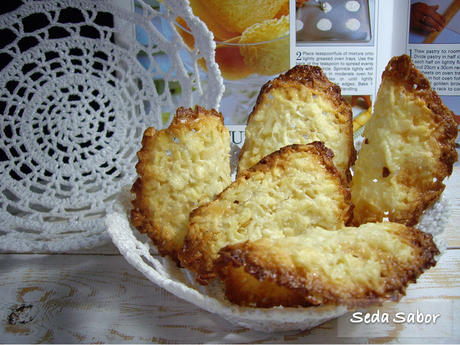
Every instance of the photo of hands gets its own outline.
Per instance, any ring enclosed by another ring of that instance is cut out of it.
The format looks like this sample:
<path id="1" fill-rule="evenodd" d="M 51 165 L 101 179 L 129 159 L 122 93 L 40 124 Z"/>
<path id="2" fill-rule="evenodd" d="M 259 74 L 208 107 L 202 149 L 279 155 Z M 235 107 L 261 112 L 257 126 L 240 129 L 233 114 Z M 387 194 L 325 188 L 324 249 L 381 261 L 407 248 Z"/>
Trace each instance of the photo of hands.
<path id="1" fill-rule="evenodd" d="M 411 4 L 410 13 L 410 23 L 409 44 L 415 44 L 426 43 L 447 44 L 460 43 L 460 0 L 427 0 L 423 1 L 413 0 Z"/>

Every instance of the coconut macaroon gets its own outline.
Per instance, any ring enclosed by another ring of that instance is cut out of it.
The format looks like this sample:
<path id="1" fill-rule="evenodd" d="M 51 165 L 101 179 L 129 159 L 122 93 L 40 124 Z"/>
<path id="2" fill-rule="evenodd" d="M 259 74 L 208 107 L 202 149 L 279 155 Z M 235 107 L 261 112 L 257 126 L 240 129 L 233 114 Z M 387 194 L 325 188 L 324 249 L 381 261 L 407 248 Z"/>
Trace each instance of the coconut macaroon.
<path id="1" fill-rule="evenodd" d="M 438 199 L 445 187 L 443 180 L 452 173 L 454 162 L 459 158 L 455 146 L 455 139 L 457 135 L 457 127 L 451 111 L 443 103 L 435 91 L 431 89 L 428 79 L 413 65 L 409 56 L 403 55 L 391 60 L 384 71 L 371 118 L 367 122 L 362 136 L 365 138 L 357 159 L 351 184 L 352 200 L 355 205 L 353 225 L 357 225 L 369 222 L 379 222 L 386 219 L 412 226 L 417 224 L 422 213 Z"/>
<path id="2" fill-rule="evenodd" d="M 240 172 L 256 164 L 260 159 L 284 146 L 292 144 L 305 144 L 315 141 L 321 141 L 334 152 L 333 162 L 347 181 L 351 179 L 350 168 L 356 158 L 356 151 L 354 147 L 352 120 L 353 115 L 350 104 L 342 97 L 340 87 L 330 81 L 324 74 L 321 68 L 317 66 L 302 65 L 294 67 L 284 74 L 265 84 L 260 91 L 256 104 L 248 119 L 245 142 L 240 153 L 238 171 Z"/>
<path id="3" fill-rule="evenodd" d="M 322 228 L 310 228 L 305 234 L 283 238 L 265 238 L 252 242 L 248 241 L 227 246 L 219 251 L 219 257 L 214 263 L 215 270 L 225 285 L 225 295 L 230 302 L 247 307 L 304 307 L 314 305 L 344 305 L 351 309 L 381 304 L 385 300 L 398 300 L 405 294 L 405 290 L 409 283 L 414 282 L 427 269 L 436 264 L 435 257 L 439 252 L 430 235 L 398 223 L 384 222 L 382 223 L 367 223 L 358 228 L 348 227 L 333 231 L 329 231 Z"/>
<path id="4" fill-rule="evenodd" d="M 190 211 L 207 202 L 231 183 L 230 162 L 230 144 L 229 133 L 223 122 L 223 116 L 215 110 L 207 110 L 196 105 L 195 109 L 179 108 L 176 113 L 172 122 L 168 128 L 163 130 L 157 130 L 152 127 L 145 131 L 142 141 L 142 147 L 138 154 L 139 160 L 136 167 L 139 176 L 133 185 L 132 191 L 136 196 L 132 203 L 131 222 L 140 232 L 148 234 L 162 256 L 168 256 L 178 263 L 177 255 L 183 243 L 184 238 L 187 232 L 189 215 Z"/>
<path id="5" fill-rule="evenodd" d="M 319 141 L 306 145 L 295 145 L 287 146 L 267 156 L 255 166 L 239 173 L 234 182 L 230 185 L 212 201 L 191 211 L 189 229 L 179 256 L 182 266 L 197 273 L 197 281 L 204 285 L 217 276 L 211 264 L 218 256 L 218 251 L 224 246 L 248 240 L 255 241 L 261 238 L 268 238 L 272 239 L 298 235 L 303 233 L 312 227 L 321 227 L 325 229 L 334 230 L 344 227 L 351 221 L 352 211 L 349 192 L 345 181 L 332 162 L 332 152 Z"/>

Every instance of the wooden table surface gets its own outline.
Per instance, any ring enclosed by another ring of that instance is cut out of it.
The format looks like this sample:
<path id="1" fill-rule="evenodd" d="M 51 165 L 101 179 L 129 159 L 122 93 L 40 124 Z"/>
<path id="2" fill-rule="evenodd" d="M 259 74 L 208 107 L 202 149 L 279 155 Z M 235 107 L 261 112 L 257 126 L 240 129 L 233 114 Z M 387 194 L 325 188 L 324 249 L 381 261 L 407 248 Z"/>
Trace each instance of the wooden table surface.
<path id="1" fill-rule="evenodd" d="M 447 182 L 446 192 L 452 202 L 452 215 L 443 235 L 448 245 L 447 253 L 442 256 L 436 267 L 424 273 L 417 283 L 410 286 L 405 297 L 398 304 L 392 303 L 370 310 L 372 316 L 396 313 L 411 307 L 425 314 L 438 314 L 445 323 L 430 324 L 434 331 L 427 336 L 423 329 L 428 326 L 422 322 L 419 329 L 414 331 L 409 321 L 394 328 L 382 322 L 368 325 L 362 322 L 358 333 L 354 337 L 344 336 L 341 320 L 354 318 L 352 312 L 307 331 L 295 331 L 273 334 L 250 330 L 233 325 L 221 318 L 180 299 L 152 283 L 128 263 L 111 243 L 88 251 L 64 255 L 34 254 L 0 254 L 0 316 L 1 322 L 0 343 L 210 343 L 410 343 L 460 343 L 460 167 L 456 167 L 452 176 Z M 380 333 L 367 334 L 371 326 L 380 326 Z"/>

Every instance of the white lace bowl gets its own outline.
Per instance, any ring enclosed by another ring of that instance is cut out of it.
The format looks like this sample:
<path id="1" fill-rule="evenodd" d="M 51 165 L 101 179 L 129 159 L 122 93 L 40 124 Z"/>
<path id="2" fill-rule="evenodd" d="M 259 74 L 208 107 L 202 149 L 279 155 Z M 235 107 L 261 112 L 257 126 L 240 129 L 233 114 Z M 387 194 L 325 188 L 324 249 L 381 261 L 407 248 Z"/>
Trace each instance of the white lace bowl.
<path id="1" fill-rule="evenodd" d="M 0 123 L 0 251 L 13 252 L 64 252 L 97 246 L 109 240 L 103 218 L 111 210 L 116 197 L 123 186 L 130 183 L 134 177 L 136 156 L 144 130 L 149 126 L 161 127 L 168 124 L 170 115 L 179 106 L 191 107 L 196 104 L 217 109 L 223 92 L 223 82 L 214 59 L 215 44 L 209 31 L 203 23 L 193 15 L 186 0 L 165 0 L 162 11 L 153 8 L 140 0 L 135 0 L 135 8 L 122 8 L 116 5 L 114 0 L 27 0 L 15 10 L 0 16 L 0 108 L 2 112 Z M 196 38 L 196 49 L 191 51 L 172 27 L 178 15 L 185 20 Z M 202 58 L 206 61 L 208 72 L 206 78 L 198 68 L 196 61 Z M 123 6 L 132 2 L 118 1 Z"/>
<path id="2" fill-rule="evenodd" d="M 141 235 L 130 223 L 130 211 L 132 207 L 131 201 L 134 196 L 130 191 L 131 185 L 127 185 L 123 189 L 114 205 L 113 211 L 106 216 L 107 230 L 112 240 L 126 260 L 151 281 L 177 296 L 203 309 L 220 316 L 235 325 L 255 330 L 266 332 L 300 331 L 310 329 L 346 313 L 347 307 L 324 306 L 304 308 L 243 308 L 230 303 L 225 297 L 223 285 L 217 279 L 207 286 L 203 287 L 195 282 L 193 273 L 186 269 L 180 269 L 168 258 L 161 258 L 152 242 L 145 235 Z M 440 252 L 438 259 L 447 251 L 447 245 L 441 236 L 448 222 L 451 212 L 450 200 L 443 194 L 441 199 L 424 212 L 417 227 L 422 231 L 432 234 Z M 232 158 L 238 157 L 239 153 L 236 149 L 232 154 Z"/>
<path id="3" fill-rule="evenodd" d="M 130 202 L 132 198 L 130 191 L 130 186 L 126 186 L 115 205 L 114 211 L 106 216 L 107 230 L 113 242 L 127 261 L 154 283 L 177 296 L 203 309 L 222 317 L 234 325 L 265 332 L 275 332 L 310 329 L 346 313 L 347 307 L 335 307 L 331 306 L 303 308 L 245 308 L 232 304 L 226 300 L 222 286 L 217 279 L 205 287 L 201 286 L 194 281 L 194 275 L 187 269 L 180 269 L 168 258 L 162 258 L 157 255 L 156 248 L 150 240 L 146 240 L 130 225 L 129 218 Z"/>

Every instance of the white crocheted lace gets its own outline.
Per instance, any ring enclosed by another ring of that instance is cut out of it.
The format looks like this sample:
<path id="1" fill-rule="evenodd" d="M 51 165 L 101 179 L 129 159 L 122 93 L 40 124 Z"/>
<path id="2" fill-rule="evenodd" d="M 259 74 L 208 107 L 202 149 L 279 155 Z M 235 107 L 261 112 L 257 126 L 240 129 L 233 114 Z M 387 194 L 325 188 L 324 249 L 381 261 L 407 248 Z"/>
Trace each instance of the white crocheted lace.
<path id="1" fill-rule="evenodd" d="M 214 59 L 215 46 L 212 34 L 200 20 L 192 14 L 188 0 L 165 0 L 161 11 L 137 0 L 133 9 L 124 9 L 107 0 L 29 0 L 15 10 L 0 16 L 0 69 L 0 107 L 2 114 L 0 121 L 0 250 L 18 252 L 63 252 L 100 245 L 109 239 L 105 231 L 104 216 L 111 210 L 116 197 L 124 185 L 130 184 L 135 175 L 136 153 L 140 147 L 143 132 L 149 125 L 158 128 L 168 125 L 170 114 L 179 106 L 191 107 L 198 104 L 208 108 L 218 108 L 223 92 L 223 82 Z M 173 24 L 178 15 L 186 21 L 195 38 L 195 50 L 190 50 L 175 30 Z M 199 70 L 196 61 L 201 58 L 206 61 L 208 72 L 206 76 Z"/>

